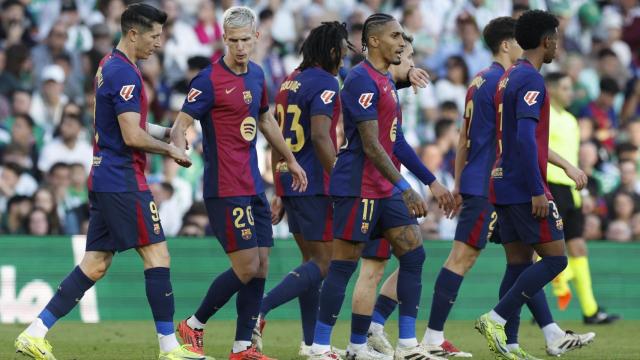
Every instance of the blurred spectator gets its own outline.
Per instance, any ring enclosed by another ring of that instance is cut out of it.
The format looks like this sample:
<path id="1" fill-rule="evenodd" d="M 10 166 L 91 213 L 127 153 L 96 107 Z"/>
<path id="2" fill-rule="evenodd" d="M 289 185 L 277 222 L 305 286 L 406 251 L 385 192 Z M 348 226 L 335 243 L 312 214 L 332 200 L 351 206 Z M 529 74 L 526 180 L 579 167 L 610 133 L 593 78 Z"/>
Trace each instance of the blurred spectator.
<path id="1" fill-rule="evenodd" d="M 10 143 L 6 144 L 0 144 L 0 158 L 5 162 L 13 161 L 20 165 L 35 177 L 39 179 L 36 166 L 38 159 L 38 150 L 35 135 L 39 129 L 35 129 L 35 124 L 29 115 L 23 114 L 19 114 L 12 118 L 10 132 Z M 13 154 L 18 156 L 13 157 L 11 149 L 12 145 L 15 148 Z"/>
<path id="2" fill-rule="evenodd" d="M 158 182 L 149 184 L 154 200 L 157 205 L 161 223 L 165 236 L 174 236 L 178 234 L 181 226 L 181 217 L 179 213 L 176 213 L 177 203 L 173 186 L 167 182 Z"/>
<path id="3" fill-rule="evenodd" d="M 444 171 L 453 174 L 455 166 L 455 150 L 456 150 L 459 138 L 459 130 L 454 121 L 447 119 L 440 119 L 435 126 L 435 134 L 436 138 L 435 143 L 443 157 L 441 168 Z"/>
<path id="4" fill-rule="evenodd" d="M 33 204 L 30 197 L 21 195 L 17 195 L 10 198 L 7 203 L 6 211 L 3 212 L 2 217 L 2 221 L 0 225 L 0 233 L 9 234 L 23 234 L 27 232 L 25 225 L 25 220 L 31 211 Z"/>
<path id="5" fill-rule="evenodd" d="M 209 235 L 210 233 L 209 220 L 206 208 L 203 202 L 195 202 L 192 206 L 183 217 L 182 221 L 183 225 L 189 223 L 194 224 L 202 229 L 205 229 L 205 232 Z"/>
<path id="6" fill-rule="evenodd" d="M 88 26 L 84 23 L 76 3 L 76 0 L 61 0 L 60 17 L 68 26 L 67 35 L 67 40 L 65 44 L 65 49 L 71 54 L 84 52 L 90 50 L 93 46 L 93 36 Z"/>
<path id="7" fill-rule="evenodd" d="M 26 9 L 23 2 L 16 0 L 5 0 L 0 7 L 1 12 L 0 17 L 0 46 L 5 48 L 20 43 L 30 47 L 34 45 L 34 41 L 29 30 L 30 24 L 29 20 L 26 15 Z"/>
<path id="8" fill-rule="evenodd" d="M 68 103 L 64 108 L 62 116 L 62 120 L 56 132 L 56 137 L 44 146 L 38 164 L 39 171 L 48 172 L 52 165 L 56 163 L 67 163 L 65 164 L 79 163 L 84 165 L 87 173 L 90 171 L 92 164 L 93 147 L 85 140 L 80 137 L 83 126 L 80 107 L 72 103 Z"/>
<path id="9" fill-rule="evenodd" d="M 43 236 L 47 235 L 58 234 L 52 230 L 51 225 L 44 210 L 36 206 L 27 216 L 26 221 L 27 234 L 37 236 Z"/>
<path id="10" fill-rule="evenodd" d="M 70 167 L 67 163 L 59 162 L 52 165 L 47 174 L 45 183 L 52 191 L 54 195 L 54 199 L 57 204 L 59 204 L 58 209 L 58 213 L 60 217 L 64 216 L 65 209 L 62 204 L 64 204 L 64 200 L 71 182 Z"/>
<path id="11" fill-rule="evenodd" d="M 32 63 L 29 50 L 24 44 L 15 44 L 6 48 L 6 53 L 11 54 L 8 58 L 7 56 L 6 65 L 0 74 L 0 95 L 7 96 L 19 89 L 30 89 L 32 85 L 31 70 L 32 72 Z"/>
<path id="12" fill-rule="evenodd" d="M 457 124 L 462 118 L 461 112 L 464 108 L 459 108 L 456 102 L 452 101 L 446 101 L 441 103 L 440 103 L 438 111 L 439 111 L 440 119 L 447 119 L 452 121 Z"/>
<path id="13" fill-rule="evenodd" d="M 51 139 L 55 128 L 60 122 L 62 115 L 63 108 L 69 101 L 68 97 L 63 93 L 65 78 L 64 70 L 58 65 L 47 65 L 43 70 L 42 77 L 42 84 L 39 91 L 33 96 L 31 106 L 30 113 L 36 124 L 44 129 L 45 133 L 45 139 Z"/>
<path id="14" fill-rule="evenodd" d="M 599 240 L 603 238 L 602 227 L 602 223 L 600 217 L 594 214 L 589 214 L 585 217 L 584 238 L 587 240 Z"/>
<path id="15" fill-rule="evenodd" d="M 44 187 L 36 191 L 33 196 L 33 203 L 36 208 L 44 212 L 48 226 L 48 234 L 61 234 L 61 220 L 58 214 L 58 205 L 51 189 Z"/>
<path id="16" fill-rule="evenodd" d="M 84 164 L 78 163 L 72 163 L 70 166 L 70 184 L 64 199 L 64 209 L 73 209 L 87 203 L 88 201 L 88 196 L 87 183 L 88 173 Z"/>
<path id="17" fill-rule="evenodd" d="M 201 237 L 205 236 L 205 232 L 203 228 L 197 224 L 192 222 L 184 222 L 178 234 L 179 236 L 190 237 Z"/>
<path id="18" fill-rule="evenodd" d="M 630 242 L 632 234 L 631 228 L 629 224 L 621 220 L 616 220 L 611 222 L 608 226 L 605 236 L 609 241 L 618 242 Z"/>
<path id="19" fill-rule="evenodd" d="M 615 52 L 608 48 L 605 48 L 597 52 L 597 62 L 595 67 L 589 67 L 584 69 L 581 73 L 578 81 L 586 88 L 589 98 L 594 99 L 599 95 L 600 89 L 600 80 L 605 77 L 606 77 L 618 80 L 618 85 L 622 85 L 626 79 L 625 69 L 621 65 L 619 60 Z"/>
<path id="20" fill-rule="evenodd" d="M 586 117 L 595 120 L 596 124 L 596 129 L 595 136 L 598 141 L 606 147 L 609 151 L 613 150 L 615 137 L 616 137 L 618 125 L 618 120 L 613 106 L 615 97 L 619 93 L 619 88 L 617 83 L 613 78 L 605 77 L 600 80 L 600 92 L 597 98 L 582 109 L 580 115 L 581 119 Z"/>
<path id="21" fill-rule="evenodd" d="M 221 57 L 224 52 L 224 44 L 222 40 L 222 26 L 216 21 L 216 5 L 215 0 L 200 0 L 198 7 L 197 20 L 194 30 L 201 44 L 209 48 L 211 52 L 211 61 L 215 61 Z"/>
<path id="22" fill-rule="evenodd" d="M 112 50 L 113 42 L 108 26 L 102 23 L 94 24 L 90 29 L 93 37 L 93 44 L 92 48 L 83 54 L 83 70 L 87 78 L 92 78 L 96 73 L 100 60 Z"/>
<path id="23" fill-rule="evenodd" d="M 610 210 L 610 214 L 613 214 L 616 208 L 615 200 L 618 194 L 622 193 L 630 196 L 633 201 L 633 208 L 640 209 L 640 183 L 638 180 L 636 161 L 626 160 L 619 162 L 620 180 L 619 185 L 608 195 L 608 206 Z"/>
<path id="24" fill-rule="evenodd" d="M 466 97 L 467 85 L 469 81 L 469 72 L 465 60 L 459 56 L 450 56 L 446 62 L 446 77 L 437 81 L 435 85 L 435 93 L 439 103 L 442 103 L 446 101 L 451 101 L 455 102 L 458 109 L 461 112 L 464 108 L 464 102 Z"/>

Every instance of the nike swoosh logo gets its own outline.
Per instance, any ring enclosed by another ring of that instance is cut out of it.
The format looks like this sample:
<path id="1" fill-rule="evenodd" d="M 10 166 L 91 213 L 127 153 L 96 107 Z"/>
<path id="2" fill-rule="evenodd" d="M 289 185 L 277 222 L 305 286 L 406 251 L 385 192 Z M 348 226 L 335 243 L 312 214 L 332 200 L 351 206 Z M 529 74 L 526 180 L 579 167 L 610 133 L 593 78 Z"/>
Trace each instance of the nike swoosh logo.
<path id="1" fill-rule="evenodd" d="M 530 299 L 530 296 L 526 295 L 524 291 L 520 294 L 527 299 Z"/>
<path id="2" fill-rule="evenodd" d="M 257 321 L 258 319 L 258 317 L 253 317 L 253 315 L 251 319 Z"/>
<path id="3" fill-rule="evenodd" d="M 75 302 L 79 302 L 81 299 L 79 298 L 75 298 Z"/>
<path id="4" fill-rule="evenodd" d="M 46 352 L 43 351 L 39 349 L 37 349 L 43 356 L 46 355 Z"/>
<path id="5" fill-rule="evenodd" d="M 228 94 L 229 94 L 235 90 L 237 88 L 235 87 L 234 87 L 230 89 L 225 89 L 225 93 Z"/>
<path id="6" fill-rule="evenodd" d="M 338 316 L 336 315 L 332 315 L 333 318 L 338 318 Z"/>
<path id="7" fill-rule="evenodd" d="M 174 293 L 172 292 L 168 292 L 170 293 L 165 293 L 166 298 L 167 297 L 172 295 Z"/>

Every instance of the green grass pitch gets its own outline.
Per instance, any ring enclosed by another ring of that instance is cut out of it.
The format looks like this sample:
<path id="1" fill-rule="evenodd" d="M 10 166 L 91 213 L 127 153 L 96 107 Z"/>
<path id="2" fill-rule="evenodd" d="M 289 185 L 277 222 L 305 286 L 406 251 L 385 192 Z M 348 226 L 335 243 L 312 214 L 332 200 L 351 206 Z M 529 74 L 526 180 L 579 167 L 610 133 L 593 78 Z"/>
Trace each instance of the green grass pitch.
<path id="1" fill-rule="evenodd" d="M 157 359 L 158 351 L 152 321 L 109 321 L 98 324 L 84 324 L 63 320 L 53 329 L 48 337 L 54 348 L 54 353 L 59 360 L 111 360 L 120 359 L 145 360 Z M 560 326 L 580 332 L 595 331 L 597 335 L 594 342 L 587 347 L 573 351 L 562 357 L 566 359 L 596 360 L 607 360 L 640 359 L 640 343 L 635 338 L 640 331 L 640 321 L 622 321 L 613 325 L 607 325 L 586 327 L 579 321 L 563 321 Z M 301 334 L 299 321 L 274 320 L 267 323 L 264 341 L 266 354 L 282 360 L 299 359 L 297 355 Z M 493 359 L 483 339 L 474 329 L 472 321 L 449 321 L 445 328 L 448 338 L 462 349 L 473 353 L 473 359 Z M 235 323 L 231 321 L 219 321 L 211 320 L 208 326 L 205 339 L 205 348 L 208 355 L 221 359 L 226 359 L 234 336 Z M 542 333 L 533 325 L 523 319 L 520 332 L 520 344 L 534 356 L 551 359 L 545 355 Z M 25 325 L 0 325 L 0 360 L 18 360 L 27 358 L 13 352 L 13 341 Z M 333 345 L 344 348 L 348 341 L 349 321 L 339 321 L 334 332 Z M 397 332 L 396 322 L 390 322 L 387 327 L 390 338 L 395 339 Z M 425 321 L 419 321 L 418 330 L 419 339 L 426 325 Z"/>

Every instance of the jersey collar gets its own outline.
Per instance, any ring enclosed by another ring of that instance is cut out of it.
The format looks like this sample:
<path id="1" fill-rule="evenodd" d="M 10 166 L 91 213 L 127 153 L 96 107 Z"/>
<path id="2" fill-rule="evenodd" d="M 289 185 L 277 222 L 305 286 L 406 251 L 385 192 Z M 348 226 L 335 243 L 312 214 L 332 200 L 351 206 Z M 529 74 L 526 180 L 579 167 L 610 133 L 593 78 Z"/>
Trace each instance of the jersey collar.
<path id="1" fill-rule="evenodd" d="M 225 58 L 224 54 L 218 61 L 223 68 L 224 69 L 230 73 L 235 76 L 243 77 L 247 75 L 250 71 L 250 64 L 252 63 L 249 63 L 247 67 L 247 71 L 243 73 L 238 74 L 231 70 L 224 61 L 224 56 Z"/>
<path id="2" fill-rule="evenodd" d="M 136 65 L 133 63 L 131 61 L 124 53 L 116 48 L 114 48 L 112 52 L 113 56 L 117 56 L 123 59 L 128 63 L 135 67 Z"/>
<path id="3" fill-rule="evenodd" d="M 503 70 L 505 70 L 501 63 L 497 62 L 498 61 L 493 61 L 492 66 L 494 66 L 499 68 Z"/>
<path id="4" fill-rule="evenodd" d="M 373 66 L 369 60 L 365 58 L 363 61 L 366 65 L 367 66 L 379 74 L 380 74 L 385 77 L 390 77 L 390 73 L 389 72 L 385 73 L 380 72 L 380 71 Z"/>

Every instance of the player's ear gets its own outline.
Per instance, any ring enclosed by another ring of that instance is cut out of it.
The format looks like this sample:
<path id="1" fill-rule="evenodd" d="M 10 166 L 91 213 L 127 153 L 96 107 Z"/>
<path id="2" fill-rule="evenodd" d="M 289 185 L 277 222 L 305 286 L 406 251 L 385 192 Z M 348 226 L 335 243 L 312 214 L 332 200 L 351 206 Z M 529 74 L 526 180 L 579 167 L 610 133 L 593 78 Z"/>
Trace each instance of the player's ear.
<path id="1" fill-rule="evenodd" d="M 255 33 L 255 38 L 258 39 L 259 39 L 260 33 L 261 32 L 257 31 Z"/>

